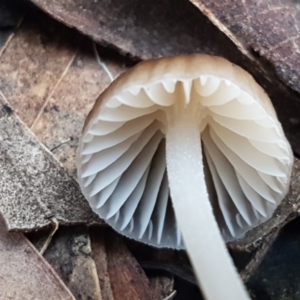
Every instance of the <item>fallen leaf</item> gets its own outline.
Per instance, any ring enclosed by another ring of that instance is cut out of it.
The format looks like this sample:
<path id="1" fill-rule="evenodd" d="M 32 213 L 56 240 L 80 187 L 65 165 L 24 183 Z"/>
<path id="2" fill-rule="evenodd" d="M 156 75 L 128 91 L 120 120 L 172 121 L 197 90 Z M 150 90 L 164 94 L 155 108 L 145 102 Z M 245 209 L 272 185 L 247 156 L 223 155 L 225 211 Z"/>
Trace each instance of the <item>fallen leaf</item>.
<path id="1" fill-rule="evenodd" d="M 256 248 L 251 258 L 240 273 L 240 275 L 244 282 L 247 282 L 255 272 L 273 245 L 278 235 L 279 231 L 279 229 L 274 228 L 274 229 L 269 235 L 265 237 L 265 241 L 260 246 Z"/>
<path id="2" fill-rule="evenodd" d="M 88 300 L 102 300 L 101 292 L 95 263 L 91 256 L 91 244 L 87 227 L 72 226 L 74 227 L 60 228 L 55 234 L 51 243 L 45 252 L 44 256 L 71 291 L 77 299 Z"/>
<path id="3" fill-rule="evenodd" d="M 92 42 L 84 38 L 79 34 L 59 24 L 35 9 L 30 9 L 27 14 L 22 24 L 5 49 L 0 57 L 0 89 L 17 114 L 55 156 L 67 169 L 70 175 L 76 177 L 76 165 L 75 158 L 78 141 L 86 115 L 92 107 L 97 97 L 110 84 L 109 71 L 116 77 L 126 68 L 123 61 L 107 59 L 103 63 L 106 68 L 100 66 L 93 51 Z"/>
<path id="4" fill-rule="evenodd" d="M 8 233 L 3 219 L 0 215 L 0 262 L 1 266 L 0 275 L 0 297 L 4 300 L 23 300 L 44 299 L 55 300 L 59 299 L 64 300 L 75 300 L 75 298 L 60 279 L 43 257 L 41 257 L 29 241 L 20 233 Z"/>
<path id="5" fill-rule="evenodd" d="M 300 93 L 300 75 L 299 71 L 300 67 L 299 55 L 300 49 L 300 37 L 299 32 L 300 18 L 300 6 L 298 1 L 271 0 L 259 1 L 251 0 L 244 3 L 238 0 L 229 0 L 218 2 L 211 0 L 191 0 L 197 7 L 223 31 L 227 34 L 231 34 L 235 42 L 243 45 L 244 51 L 250 55 L 254 50 L 258 55 L 257 60 L 265 59 L 270 62 L 279 78 L 293 89 Z"/>
<path id="6" fill-rule="evenodd" d="M 88 227 L 76 226 L 71 227 L 61 227 L 55 234 L 49 246 L 44 254 L 45 259 L 49 262 L 55 271 L 61 278 L 77 299 L 96 300 L 141 299 L 150 299 L 161 300 L 166 298 L 174 292 L 174 280 L 172 275 L 152 274 L 148 279 L 138 263 L 127 248 L 123 238 L 121 238 L 109 228 L 101 227 L 92 227 L 89 233 Z M 36 233 L 32 232 L 27 235 L 37 248 L 41 249 L 49 234 L 48 230 L 44 230 Z M 140 245 L 143 252 L 143 245 Z M 151 251 L 152 247 L 147 250 Z"/>
<path id="7" fill-rule="evenodd" d="M 74 42 L 83 41 L 81 36 L 40 14 L 29 11 L 27 17 L 0 57 L 0 89 L 2 96 L 0 100 L 4 109 L 1 120 L 1 127 L 5 133 L 1 138 L 6 141 L 0 144 L 1 153 L 6 153 L 6 159 L 2 159 L 1 197 L 6 200 L 1 202 L 0 208 L 6 219 L 9 229 L 30 229 L 37 228 L 50 224 L 50 217 L 56 217 L 59 222 L 66 223 L 89 223 L 100 222 L 99 218 L 92 212 L 74 180 L 67 175 L 65 171 L 55 159 L 36 139 L 23 124 L 10 114 L 13 109 L 29 126 L 34 125 L 33 130 L 50 149 L 56 148 L 56 158 L 67 167 L 70 174 L 75 175 L 75 153 L 78 139 L 85 116 L 97 96 L 109 82 L 108 77 L 103 69 L 97 63 L 95 55 L 86 54 L 86 43 L 82 48 Z M 66 138 L 73 142 L 61 149 L 57 148 Z M 112 68 L 116 75 L 121 67 Z M 18 183 L 22 177 L 23 186 Z M 36 26 L 38 21 L 41 26 Z M 68 97 L 68 92 L 73 90 Z M 56 33 L 60 32 L 61 36 Z"/>
<path id="8" fill-rule="evenodd" d="M 108 269 L 108 259 L 106 250 L 105 239 L 105 231 L 94 228 L 96 229 L 91 228 L 91 234 L 92 256 L 95 262 L 97 270 L 102 297 L 103 300 L 114 300 L 114 297 L 111 285 L 110 279 L 110 275 Z"/>
<path id="9" fill-rule="evenodd" d="M 151 300 L 155 299 L 148 280 L 143 270 L 127 248 L 121 237 L 111 230 L 100 230 L 95 228 L 91 233 L 92 249 L 92 256 L 94 259 L 98 272 L 103 300 Z"/>
<path id="10" fill-rule="evenodd" d="M 83 124 L 86 116 L 91 109 L 100 93 L 109 85 L 110 79 L 104 70 L 100 67 L 92 50 L 92 41 L 85 40 L 81 47 L 73 57 L 72 62 L 68 65 L 68 69 L 64 71 L 64 76 L 45 103 L 43 108 L 31 128 L 36 135 L 65 167 L 66 167 L 70 174 L 76 177 L 76 152 L 79 138 L 81 134 Z M 114 77 L 120 74 L 124 67 L 108 60 L 107 66 L 112 73 Z"/>
<path id="11" fill-rule="evenodd" d="M 66 67 L 70 62 L 75 54 L 76 48 L 80 45 L 81 37 L 56 22 L 46 19 L 40 14 L 34 14 L 34 11 L 29 10 L 22 24 L 10 42 L 7 46 L 0 59 L 1 70 L 0 75 L 0 89 L 21 119 L 30 127 L 39 113 L 48 97 L 50 96 L 54 88 L 59 82 L 63 74 Z"/>
<path id="12" fill-rule="evenodd" d="M 189 53 L 200 52 L 201 50 L 214 51 L 212 41 L 207 30 L 207 22 L 196 9 L 185 0 L 167 1 L 152 0 L 151 2 L 141 2 L 137 0 L 127 0 L 126 2 L 121 0 L 101 1 L 88 0 L 83 2 L 80 0 L 33 0 L 32 2 L 42 8 L 56 19 L 71 27 L 75 27 L 83 33 L 91 37 L 96 41 L 105 45 L 109 44 L 116 48 L 123 54 L 128 54 L 137 59 L 147 59 L 159 56 L 164 56 L 173 55 L 176 53 Z M 199 20 L 202 24 L 196 24 Z"/>
<path id="13" fill-rule="evenodd" d="M 55 217 L 60 223 L 90 223 L 101 222 L 99 218 L 93 213 L 80 191 L 78 185 L 73 178 L 68 175 L 65 170 L 40 143 L 28 128 L 20 121 L 6 101 L 0 96 L 0 188 L 0 209 L 4 216 L 9 229 L 33 229 L 45 226 L 51 223 L 51 217 Z"/>

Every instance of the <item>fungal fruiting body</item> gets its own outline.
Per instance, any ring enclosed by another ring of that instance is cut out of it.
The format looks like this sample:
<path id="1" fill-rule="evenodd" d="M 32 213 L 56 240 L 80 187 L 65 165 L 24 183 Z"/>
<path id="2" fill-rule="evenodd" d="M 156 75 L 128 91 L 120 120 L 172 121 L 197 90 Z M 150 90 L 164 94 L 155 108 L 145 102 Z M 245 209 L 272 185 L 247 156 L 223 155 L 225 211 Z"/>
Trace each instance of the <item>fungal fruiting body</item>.
<path id="1" fill-rule="evenodd" d="M 240 237 L 252 228 L 260 224 L 269 218 L 288 191 L 293 156 L 270 100 L 262 89 L 247 72 L 221 58 L 202 55 L 192 55 L 160 59 L 144 62 L 123 74 L 100 96 L 86 120 L 78 152 L 78 178 L 83 192 L 94 211 L 117 231 L 129 237 L 157 247 L 169 247 L 179 249 L 186 247 L 202 290 L 207 299 L 223 299 L 242 300 L 248 297 L 234 267 L 223 240 L 230 241 Z"/>

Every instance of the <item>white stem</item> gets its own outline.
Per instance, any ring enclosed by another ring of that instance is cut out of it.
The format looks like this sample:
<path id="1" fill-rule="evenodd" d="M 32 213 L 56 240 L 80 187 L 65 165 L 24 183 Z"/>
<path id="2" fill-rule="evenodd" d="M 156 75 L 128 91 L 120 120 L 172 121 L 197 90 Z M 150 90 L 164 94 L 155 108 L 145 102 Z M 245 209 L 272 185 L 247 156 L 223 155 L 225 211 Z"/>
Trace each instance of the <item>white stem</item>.
<path id="1" fill-rule="evenodd" d="M 181 114 L 176 112 L 177 117 L 172 119 L 166 133 L 166 150 L 168 175 L 172 201 L 177 221 L 183 237 L 186 248 L 205 299 L 210 300 L 222 300 L 226 299 L 235 300 L 250 300 L 241 279 L 238 274 L 224 242 L 215 219 L 208 195 L 204 177 L 199 127 L 199 118 L 197 122 L 197 113 L 191 109 L 186 108 L 181 110 Z"/>

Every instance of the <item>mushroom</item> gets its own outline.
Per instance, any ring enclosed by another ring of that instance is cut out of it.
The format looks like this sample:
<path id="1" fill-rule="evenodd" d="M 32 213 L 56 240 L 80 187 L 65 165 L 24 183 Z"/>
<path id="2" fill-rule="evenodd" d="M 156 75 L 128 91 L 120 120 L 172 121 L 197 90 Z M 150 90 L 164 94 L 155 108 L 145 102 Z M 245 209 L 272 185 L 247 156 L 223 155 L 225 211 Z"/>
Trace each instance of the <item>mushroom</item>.
<path id="1" fill-rule="evenodd" d="M 222 58 L 203 55 L 192 55 L 157 59 L 143 62 L 120 76 L 101 94 L 86 120 L 78 151 L 78 178 L 82 191 L 95 212 L 117 231 L 126 236 L 149 244 L 153 246 L 180 249 L 186 248 L 203 293 L 206 299 L 225 299 L 238 300 L 249 299 L 224 243 L 241 237 L 248 231 L 269 218 L 288 191 L 293 155 L 270 100 L 264 91 L 246 71 Z"/>

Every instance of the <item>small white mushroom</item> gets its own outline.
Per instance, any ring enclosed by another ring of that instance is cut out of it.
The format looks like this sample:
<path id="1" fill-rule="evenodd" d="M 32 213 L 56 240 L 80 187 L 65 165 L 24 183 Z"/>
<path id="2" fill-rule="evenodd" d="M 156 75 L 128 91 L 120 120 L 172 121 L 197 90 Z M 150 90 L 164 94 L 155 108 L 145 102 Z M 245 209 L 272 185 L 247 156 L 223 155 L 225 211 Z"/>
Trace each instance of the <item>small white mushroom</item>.
<path id="1" fill-rule="evenodd" d="M 270 100 L 263 90 L 248 73 L 222 58 L 203 55 L 193 55 L 158 59 L 141 63 L 117 78 L 99 98 L 86 120 L 78 152 L 78 178 L 83 192 L 94 211 L 117 231 L 129 237 L 157 247 L 167 247 L 179 249 L 186 247 L 200 285 L 206 299 L 221 300 L 227 299 L 236 300 L 249 299 L 226 248 L 223 238 L 226 242 L 242 237 L 246 232 L 269 218 L 288 191 L 293 156 Z"/>

